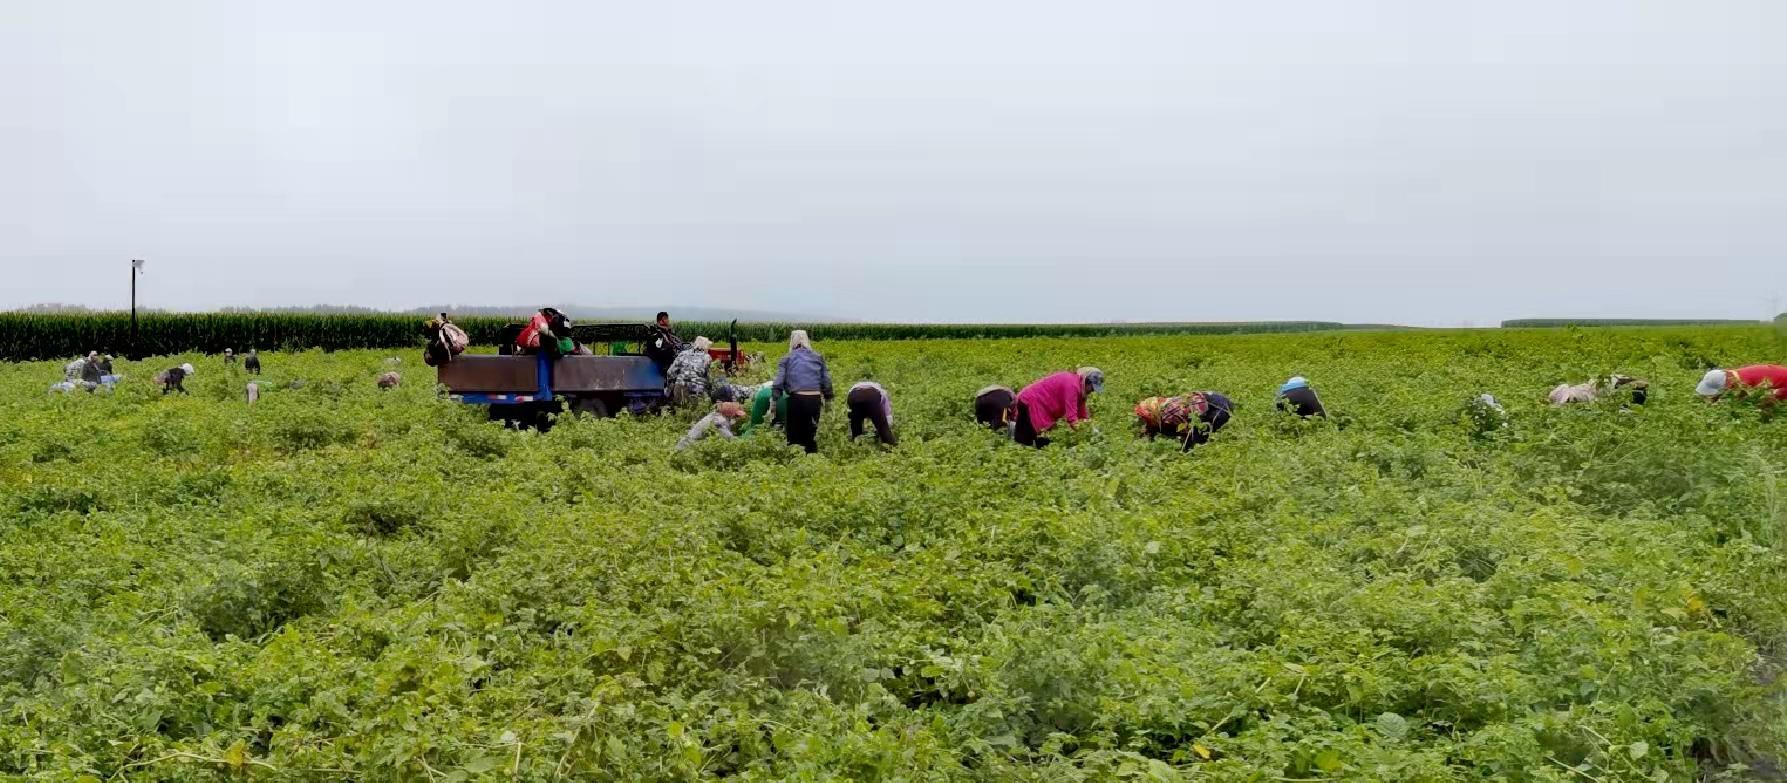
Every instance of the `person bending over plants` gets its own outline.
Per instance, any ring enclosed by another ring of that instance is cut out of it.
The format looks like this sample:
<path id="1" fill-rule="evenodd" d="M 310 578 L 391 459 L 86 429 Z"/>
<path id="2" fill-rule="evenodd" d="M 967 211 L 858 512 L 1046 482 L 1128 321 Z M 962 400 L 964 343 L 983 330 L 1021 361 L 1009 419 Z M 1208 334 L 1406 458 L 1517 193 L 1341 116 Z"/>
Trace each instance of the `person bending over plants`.
<path id="1" fill-rule="evenodd" d="M 1092 418 L 1087 404 L 1089 395 L 1101 391 L 1105 381 L 1104 373 L 1096 367 L 1082 367 L 1075 371 L 1065 371 L 1051 374 L 1025 387 L 1017 396 L 1013 438 L 1018 444 L 1040 448 L 1047 445 L 1051 440 L 1043 435 L 1064 420 L 1071 426 Z"/>

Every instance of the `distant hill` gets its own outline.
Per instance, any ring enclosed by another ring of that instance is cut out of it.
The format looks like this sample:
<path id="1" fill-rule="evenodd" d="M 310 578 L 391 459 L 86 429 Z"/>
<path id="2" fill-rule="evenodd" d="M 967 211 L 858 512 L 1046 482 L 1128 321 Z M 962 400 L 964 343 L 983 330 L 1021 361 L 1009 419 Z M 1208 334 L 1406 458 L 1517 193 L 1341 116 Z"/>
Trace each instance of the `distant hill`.
<path id="1" fill-rule="evenodd" d="M 1728 325 L 1756 325 L 1764 322 L 1751 319 L 1632 319 L 1610 318 L 1536 318 L 1505 320 L 1499 325 L 1504 328 L 1603 327 L 1644 326 L 1705 326 Z"/>

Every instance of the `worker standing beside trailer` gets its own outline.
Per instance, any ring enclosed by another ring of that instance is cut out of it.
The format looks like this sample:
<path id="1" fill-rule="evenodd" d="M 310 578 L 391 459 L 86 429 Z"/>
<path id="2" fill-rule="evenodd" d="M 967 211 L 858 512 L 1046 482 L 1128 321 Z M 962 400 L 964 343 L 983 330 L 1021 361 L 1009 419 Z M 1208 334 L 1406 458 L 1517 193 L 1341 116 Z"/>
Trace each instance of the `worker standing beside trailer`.
<path id="1" fill-rule="evenodd" d="M 658 367 L 660 372 L 668 376 L 670 366 L 685 346 L 672 329 L 669 313 L 660 311 L 656 316 L 655 323 L 649 327 L 650 333 L 644 344 L 644 352 Z"/>

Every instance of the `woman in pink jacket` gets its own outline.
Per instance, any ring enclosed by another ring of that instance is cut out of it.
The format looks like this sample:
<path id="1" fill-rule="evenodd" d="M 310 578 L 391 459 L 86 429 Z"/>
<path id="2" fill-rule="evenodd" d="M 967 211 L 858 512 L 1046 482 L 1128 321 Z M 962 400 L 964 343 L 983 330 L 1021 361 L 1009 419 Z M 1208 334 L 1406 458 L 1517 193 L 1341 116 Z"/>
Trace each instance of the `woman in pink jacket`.
<path id="1" fill-rule="evenodd" d="M 1049 375 L 1024 388 L 1017 396 L 1013 438 L 1019 444 L 1041 448 L 1049 443 L 1049 439 L 1041 435 L 1064 419 L 1071 425 L 1091 418 L 1087 404 L 1088 394 L 1103 390 L 1104 374 L 1095 367 L 1082 367 L 1076 372 L 1060 372 Z"/>

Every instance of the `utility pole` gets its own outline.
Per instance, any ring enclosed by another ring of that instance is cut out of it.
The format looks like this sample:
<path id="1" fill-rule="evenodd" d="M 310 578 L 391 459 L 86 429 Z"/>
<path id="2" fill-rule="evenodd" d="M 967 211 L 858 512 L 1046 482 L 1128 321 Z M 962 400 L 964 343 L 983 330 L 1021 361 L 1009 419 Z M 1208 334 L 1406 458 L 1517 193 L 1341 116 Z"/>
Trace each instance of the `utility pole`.
<path id="1" fill-rule="evenodd" d="M 140 259 L 131 259 L 131 311 L 130 334 L 130 350 L 132 358 L 136 358 L 139 353 L 137 313 L 136 295 L 137 291 L 137 277 L 142 272 L 145 262 Z"/>

